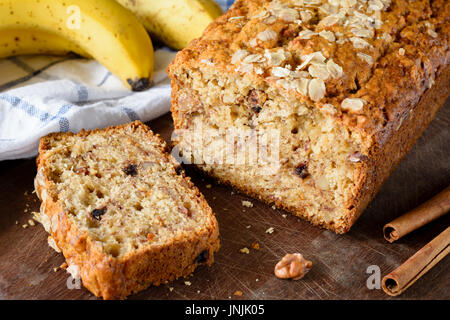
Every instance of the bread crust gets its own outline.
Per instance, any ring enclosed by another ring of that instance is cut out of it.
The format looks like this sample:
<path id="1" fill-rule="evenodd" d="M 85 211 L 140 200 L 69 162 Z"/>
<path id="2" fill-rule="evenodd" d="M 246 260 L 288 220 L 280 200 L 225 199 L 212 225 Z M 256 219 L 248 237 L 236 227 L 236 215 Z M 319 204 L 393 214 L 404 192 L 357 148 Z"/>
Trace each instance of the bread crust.
<path id="1" fill-rule="evenodd" d="M 339 233 L 343 233 L 347 232 L 359 217 L 373 198 L 374 198 L 384 183 L 411 149 L 415 143 L 443 105 L 449 96 L 450 80 L 450 66 L 446 66 L 442 71 L 438 73 L 434 85 L 423 93 L 419 101 L 409 112 L 409 116 L 405 117 L 400 125 L 386 142 L 383 146 L 377 145 L 373 147 L 373 156 L 360 171 L 360 178 L 357 187 L 359 191 L 351 204 L 352 208 L 349 210 L 348 217 L 342 228 L 333 231 Z"/>
<path id="2" fill-rule="evenodd" d="M 298 35 L 301 28 L 279 20 L 271 24 L 270 29 L 281 35 L 274 41 L 258 42 L 256 46 L 247 45 L 267 27 L 253 19 L 269 1 L 263 0 L 238 0 L 227 13 L 209 26 L 200 39 L 194 41 L 185 49 L 179 53 L 168 69 L 172 82 L 172 114 L 176 129 L 186 129 L 185 117 L 189 112 L 178 98 L 180 90 L 183 85 L 178 76 L 189 70 L 211 68 L 224 74 L 235 75 L 240 73 L 232 62 L 233 53 L 243 48 L 250 54 L 257 54 L 269 50 L 280 48 L 288 52 L 292 58 L 288 61 L 293 70 L 300 64 L 299 56 L 320 51 L 343 68 L 342 78 L 326 80 L 326 95 L 318 101 L 313 101 L 310 97 L 295 90 L 287 90 L 271 77 L 266 69 L 261 72 L 252 71 L 241 74 L 257 86 L 262 83 L 278 89 L 280 94 L 289 96 L 313 106 L 348 130 L 361 141 L 362 153 L 368 157 L 358 168 L 351 198 L 346 205 L 347 211 L 343 220 L 338 222 L 324 223 L 306 215 L 297 209 L 287 207 L 283 202 L 270 199 L 241 185 L 232 184 L 238 189 L 252 196 L 282 208 L 337 233 L 344 233 L 348 231 L 401 160 L 407 153 L 448 97 L 449 91 L 449 72 L 450 2 L 444 0 L 428 1 L 422 0 L 411 2 L 403 0 L 392 0 L 388 10 L 380 11 L 382 26 L 373 39 L 367 40 L 372 49 L 358 49 L 351 45 L 347 39 L 343 43 L 331 42 L 317 36 L 310 39 L 301 39 Z M 342 107 L 342 101 L 347 98 L 362 99 L 366 102 L 361 112 L 353 112 Z M 372 66 L 357 59 L 358 53 L 370 54 L 374 61 Z M 345 31 L 339 24 L 326 28 L 338 34 Z M 332 115 L 323 111 L 326 104 L 330 104 L 338 111 Z M 388 42 L 381 38 L 387 33 L 393 40 Z M 312 29 L 315 25 L 307 23 L 304 27 Z"/>
<path id="3" fill-rule="evenodd" d="M 48 139 L 56 137 L 61 133 L 54 133 L 40 140 L 39 153 L 37 164 L 38 173 L 35 182 L 35 186 L 38 197 L 42 200 L 39 219 L 50 234 L 57 246 L 62 252 L 69 266 L 78 266 L 83 285 L 95 295 L 104 299 L 124 299 L 129 295 L 145 289 L 151 285 L 159 285 L 180 277 L 185 277 L 191 274 L 199 264 L 211 265 L 214 260 L 214 254 L 219 248 L 219 234 L 217 221 L 212 211 L 203 196 L 184 173 L 182 178 L 195 193 L 200 202 L 202 210 L 208 217 L 208 223 L 200 230 L 173 238 L 172 242 L 158 246 L 146 246 L 128 253 L 122 257 L 114 257 L 108 254 L 71 220 L 58 198 L 52 191 L 53 182 L 48 178 L 46 164 L 48 147 Z M 145 130 L 149 139 L 157 139 L 160 143 L 160 150 L 167 160 L 178 166 L 174 158 L 168 153 L 166 144 L 146 126 L 137 121 L 129 124 L 103 129 L 111 132 L 124 129 L 134 130 L 138 127 Z M 97 129 L 91 131 L 83 130 L 75 136 L 82 136 L 101 131 Z M 204 261 L 200 261 L 196 258 L 203 253 Z"/>

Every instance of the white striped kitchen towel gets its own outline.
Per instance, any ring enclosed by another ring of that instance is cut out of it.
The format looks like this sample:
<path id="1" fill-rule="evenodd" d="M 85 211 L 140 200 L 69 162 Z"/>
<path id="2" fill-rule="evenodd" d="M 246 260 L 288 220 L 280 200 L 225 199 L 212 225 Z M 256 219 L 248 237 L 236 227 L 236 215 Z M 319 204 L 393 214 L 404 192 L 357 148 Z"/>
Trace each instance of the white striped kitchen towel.
<path id="1" fill-rule="evenodd" d="M 176 52 L 164 47 L 155 49 L 155 70 L 152 87 L 144 92 L 131 92 L 113 75 L 96 61 L 72 57 L 28 56 L 0 59 L 0 160 L 25 158 L 36 156 L 39 138 L 51 132 L 77 132 L 83 128 L 88 129 L 99 128 L 139 120 L 146 122 L 167 113 L 170 107 L 170 82 L 165 70 L 174 57 Z M 234 0 L 216 0 L 225 11 L 232 4 Z"/>

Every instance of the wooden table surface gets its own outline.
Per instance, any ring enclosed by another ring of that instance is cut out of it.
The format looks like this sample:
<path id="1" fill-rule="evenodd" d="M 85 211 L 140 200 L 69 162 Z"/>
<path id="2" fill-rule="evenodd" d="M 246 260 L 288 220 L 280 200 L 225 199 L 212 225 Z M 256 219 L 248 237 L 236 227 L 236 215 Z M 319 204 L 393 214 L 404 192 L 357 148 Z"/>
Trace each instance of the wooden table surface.
<path id="1" fill-rule="evenodd" d="M 191 277 L 149 289 L 129 298 L 132 299 L 450 299 L 450 256 L 443 260 L 398 298 L 389 297 L 381 290 L 367 288 L 367 268 L 372 265 L 379 266 L 382 276 L 390 272 L 446 228 L 450 221 L 450 215 L 445 216 L 401 239 L 398 243 L 390 244 L 383 239 L 382 228 L 384 224 L 420 204 L 445 188 L 450 182 L 449 149 L 450 99 L 445 105 L 408 155 L 396 170 L 349 233 L 340 235 L 314 227 L 295 217 L 254 200 L 252 208 L 243 207 L 240 201 L 248 198 L 191 170 L 187 170 L 215 212 L 219 222 L 221 237 L 221 248 L 212 267 L 199 267 Z M 54 267 L 60 266 L 64 260 L 62 254 L 57 253 L 47 245 L 47 235 L 41 225 L 22 227 L 32 217 L 30 213 L 39 210 L 39 202 L 33 192 L 33 179 L 36 172 L 34 159 L 0 162 L 0 299 L 96 299 L 85 288 L 68 290 L 66 283 L 68 275 L 64 270 L 54 271 Z M 314 263 L 311 271 L 304 279 L 297 281 L 277 279 L 273 274 L 273 267 L 285 253 L 300 252 Z M 167 140 L 172 130 L 171 117 L 167 115 L 149 123 L 155 132 L 159 132 Z M 243 254 L 238 251 L 244 247 L 250 248 L 250 254 Z M 259 243 L 260 250 L 251 249 L 252 243 Z M 265 233 L 269 227 L 275 228 L 272 234 Z M 242 296 L 233 295 L 237 291 L 242 291 Z M 189 287 L 185 281 L 192 282 Z"/>

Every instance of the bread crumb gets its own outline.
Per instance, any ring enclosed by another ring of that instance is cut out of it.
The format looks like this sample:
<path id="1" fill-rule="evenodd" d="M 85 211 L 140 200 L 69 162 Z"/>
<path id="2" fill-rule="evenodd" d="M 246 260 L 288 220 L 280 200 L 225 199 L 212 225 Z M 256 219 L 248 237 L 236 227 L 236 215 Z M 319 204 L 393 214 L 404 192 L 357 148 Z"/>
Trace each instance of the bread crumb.
<path id="1" fill-rule="evenodd" d="M 213 185 L 210 184 L 206 185 L 206 188 L 210 189 L 212 186 Z"/>
<path id="2" fill-rule="evenodd" d="M 190 286 L 191 284 L 191 282 L 190 281 L 186 281 L 183 283 L 187 286 Z"/>
<path id="3" fill-rule="evenodd" d="M 61 268 L 59 267 L 54 267 L 53 270 L 55 272 L 56 272 Z"/>
<path id="4" fill-rule="evenodd" d="M 28 219 L 28 224 L 31 226 L 35 226 L 35 224 L 34 220 L 30 219 L 29 221 Z"/>
<path id="5" fill-rule="evenodd" d="M 271 208 L 274 210 L 276 210 L 277 209 L 275 205 L 274 204 Z"/>
<path id="6" fill-rule="evenodd" d="M 246 227 L 247 229 L 251 228 L 251 225 L 247 225 Z"/>
<path id="7" fill-rule="evenodd" d="M 253 207 L 253 203 L 249 201 L 243 200 L 242 201 L 242 206 L 248 207 L 249 208 Z"/>
<path id="8" fill-rule="evenodd" d="M 238 251 L 241 253 L 245 254 L 249 254 L 250 251 L 249 250 L 247 247 L 243 247 L 245 248 L 242 248 Z"/>
<path id="9" fill-rule="evenodd" d="M 258 250 L 260 249 L 260 247 L 259 243 L 255 242 L 253 244 L 252 242 L 252 247 L 253 249 Z"/>
<path id="10" fill-rule="evenodd" d="M 268 228 L 265 232 L 269 234 L 272 234 L 274 232 L 274 228 L 273 227 L 269 227 L 271 228 Z"/>
<path id="11" fill-rule="evenodd" d="M 169 287 L 169 291 L 171 292 L 175 289 L 173 287 Z"/>
<path id="12" fill-rule="evenodd" d="M 242 291 L 238 291 L 240 290 L 234 292 L 235 297 L 236 296 L 242 296 L 243 295 Z"/>
<path id="13" fill-rule="evenodd" d="M 26 224 L 22 225 L 22 228 L 26 229 L 28 226 L 29 225 Z"/>
<path id="14" fill-rule="evenodd" d="M 16 220 L 15 223 L 17 226 L 19 223 L 19 221 Z"/>
<path id="15" fill-rule="evenodd" d="M 287 218 L 287 214 L 282 214 L 282 216 L 283 218 Z"/>
<path id="16" fill-rule="evenodd" d="M 254 280 L 257 282 L 259 282 L 259 279 L 257 278 Z"/>

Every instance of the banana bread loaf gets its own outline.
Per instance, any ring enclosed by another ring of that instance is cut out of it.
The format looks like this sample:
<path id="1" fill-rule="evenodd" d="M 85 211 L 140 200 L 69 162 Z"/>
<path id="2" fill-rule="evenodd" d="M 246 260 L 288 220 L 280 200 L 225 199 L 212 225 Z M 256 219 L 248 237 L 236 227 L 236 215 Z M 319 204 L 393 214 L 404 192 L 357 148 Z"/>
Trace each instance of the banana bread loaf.
<path id="1" fill-rule="evenodd" d="M 179 53 L 168 69 L 172 82 L 172 114 L 175 126 L 177 151 L 186 163 L 193 163 L 209 174 L 253 196 L 337 233 L 347 232 L 399 162 L 410 149 L 448 96 L 449 74 L 450 0 L 272 0 L 237 0 L 227 13 L 210 25 L 201 37 Z"/>
<path id="2" fill-rule="evenodd" d="M 145 125 L 138 121 L 130 124 L 101 130 L 83 131 L 77 134 L 69 133 L 53 133 L 41 139 L 37 161 L 38 171 L 35 181 L 36 191 L 42 202 L 38 219 L 50 234 L 49 245 L 63 252 L 73 276 L 80 275 L 84 286 L 97 296 L 107 299 L 120 299 L 148 287 L 191 274 L 199 264 L 211 264 L 219 247 L 218 226 L 212 211 L 203 197 L 166 149 L 166 144 Z"/>

